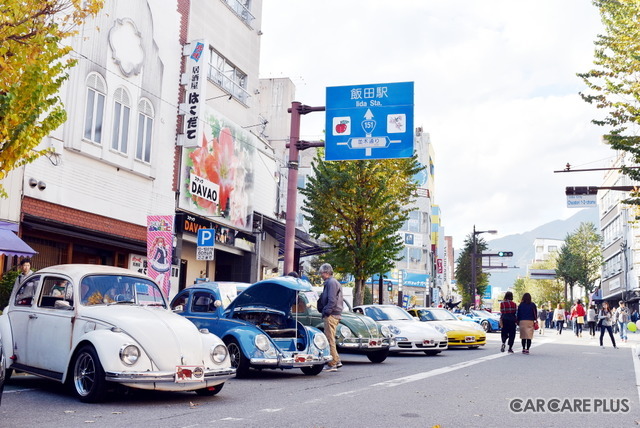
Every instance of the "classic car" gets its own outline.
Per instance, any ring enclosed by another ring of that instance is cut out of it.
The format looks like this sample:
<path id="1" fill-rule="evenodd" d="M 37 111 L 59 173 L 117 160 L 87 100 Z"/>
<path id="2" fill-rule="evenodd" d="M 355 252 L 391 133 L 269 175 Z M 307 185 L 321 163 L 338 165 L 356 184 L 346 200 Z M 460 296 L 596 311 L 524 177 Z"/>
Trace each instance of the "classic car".
<path id="1" fill-rule="evenodd" d="M 206 328 L 219 336 L 228 346 L 232 366 L 237 369 L 237 376 L 245 376 L 250 368 L 263 369 L 291 369 L 300 368 L 303 373 L 309 375 L 316 375 L 321 372 L 326 362 L 331 360 L 328 342 L 325 335 L 316 328 L 304 326 L 292 316 L 292 308 L 295 304 L 298 294 L 311 290 L 309 283 L 290 277 L 278 277 L 247 286 L 241 286 L 237 284 L 212 282 L 193 285 L 181 291 L 171 302 L 171 308 L 177 313 L 187 318 L 199 328 Z M 236 296 L 237 288 L 245 289 Z"/>
<path id="2" fill-rule="evenodd" d="M 477 323 L 470 321 L 462 321 L 456 318 L 452 313 L 445 309 L 441 308 L 433 308 L 418 307 L 407 310 L 411 315 L 417 318 L 421 321 L 430 323 L 438 330 L 446 334 L 448 338 L 448 347 L 463 347 L 476 348 L 486 344 L 486 334 L 483 328 Z"/>
<path id="3" fill-rule="evenodd" d="M 471 317 L 474 321 L 480 324 L 486 332 L 500 331 L 499 323 L 500 314 L 498 314 L 489 312 L 485 310 L 475 310 L 471 309 L 467 314 L 467 316 Z"/>
<path id="4" fill-rule="evenodd" d="M 339 352 L 364 354 L 372 363 L 381 363 L 388 357 L 390 346 L 395 343 L 388 327 L 377 323 L 370 317 L 352 312 L 348 302 L 344 301 L 343 311 L 340 322 L 336 330 L 336 346 Z M 322 330 L 325 328 L 321 313 L 317 310 L 318 295 L 316 291 L 300 293 L 298 303 L 294 309 L 295 314 L 299 321 L 306 325 L 314 326 Z"/>
<path id="5" fill-rule="evenodd" d="M 393 305 L 363 305 L 354 307 L 354 312 L 366 315 L 382 325 L 386 325 L 394 336 L 395 344 L 391 346 L 390 352 L 423 352 L 428 355 L 435 355 L 447 349 L 448 345 L 447 335 L 439 331 L 426 323 L 419 322 L 415 319 L 403 308 Z"/>
<path id="6" fill-rule="evenodd" d="M 5 377 L 6 367 L 6 363 L 3 351 L 2 343 L 0 337 L 0 405 L 2 400 L 2 395 L 4 387 Z"/>
<path id="7" fill-rule="evenodd" d="M 158 285 L 146 276 L 127 269 L 108 266 L 68 264 L 49 267 L 35 272 L 13 288 L 7 308 L 0 317 L 0 332 L 8 376 L 14 369 L 66 383 L 81 402 L 96 402 L 102 400 L 110 385 L 119 384 L 134 388 L 168 391 L 194 391 L 200 395 L 215 395 L 222 389 L 224 382 L 235 374 L 225 345 L 218 337 L 204 329 L 199 330 L 189 321 L 171 311 Z"/>

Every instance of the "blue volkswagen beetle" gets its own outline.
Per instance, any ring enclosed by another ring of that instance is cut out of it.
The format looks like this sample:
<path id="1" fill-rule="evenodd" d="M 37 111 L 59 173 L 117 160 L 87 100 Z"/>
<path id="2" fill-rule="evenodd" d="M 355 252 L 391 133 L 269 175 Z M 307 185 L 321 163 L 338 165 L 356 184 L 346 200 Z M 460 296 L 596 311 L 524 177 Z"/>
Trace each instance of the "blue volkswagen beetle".
<path id="1" fill-rule="evenodd" d="M 483 328 L 487 332 L 500 331 L 499 323 L 500 315 L 492 313 L 485 310 L 470 310 L 467 315 L 475 322 L 479 323 Z"/>
<path id="2" fill-rule="evenodd" d="M 327 338 L 321 331 L 313 327 L 304 327 L 292 314 L 292 307 L 297 303 L 298 292 L 311 291 L 311 287 L 307 282 L 290 277 L 278 277 L 253 284 L 237 295 L 238 283 L 211 282 L 196 284 L 183 290 L 175 296 L 171 303 L 171 307 L 175 312 L 188 318 L 200 329 L 205 328 L 220 337 L 228 347 L 232 366 L 237 369 L 236 376 L 245 376 L 250 368 L 263 369 L 287 369 L 300 368 L 305 375 L 316 375 L 321 372 L 325 363 L 331 360 Z"/>

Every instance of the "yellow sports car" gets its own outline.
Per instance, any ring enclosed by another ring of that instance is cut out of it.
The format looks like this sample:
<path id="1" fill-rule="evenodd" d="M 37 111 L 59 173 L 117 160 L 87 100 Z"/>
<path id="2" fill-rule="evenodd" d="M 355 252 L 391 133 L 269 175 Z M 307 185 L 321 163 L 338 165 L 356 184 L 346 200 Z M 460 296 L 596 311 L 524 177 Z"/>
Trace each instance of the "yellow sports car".
<path id="1" fill-rule="evenodd" d="M 477 348 L 486 344 L 486 334 L 483 328 L 479 324 L 469 321 L 461 321 L 446 309 L 440 308 L 429 308 L 419 307 L 407 310 L 411 315 L 417 318 L 421 321 L 432 323 L 435 328 L 447 335 L 449 347 L 462 347 Z"/>

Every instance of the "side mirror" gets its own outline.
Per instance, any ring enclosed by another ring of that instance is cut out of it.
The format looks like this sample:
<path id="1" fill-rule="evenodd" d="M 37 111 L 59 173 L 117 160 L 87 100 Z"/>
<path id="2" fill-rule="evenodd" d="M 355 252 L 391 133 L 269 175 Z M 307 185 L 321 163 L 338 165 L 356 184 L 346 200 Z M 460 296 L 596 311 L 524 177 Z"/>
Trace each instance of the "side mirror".
<path id="1" fill-rule="evenodd" d="M 221 307 L 222 305 L 222 304 L 221 300 L 215 300 L 214 302 L 214 306 L 217 308 Z"/>
<path id="2" fill-rule="evenodd" d="M 183 312 L 184 310 L 184 306 L 182 305 L 177 305 L 177 306 L 173 308 L 173 312 Z"/>

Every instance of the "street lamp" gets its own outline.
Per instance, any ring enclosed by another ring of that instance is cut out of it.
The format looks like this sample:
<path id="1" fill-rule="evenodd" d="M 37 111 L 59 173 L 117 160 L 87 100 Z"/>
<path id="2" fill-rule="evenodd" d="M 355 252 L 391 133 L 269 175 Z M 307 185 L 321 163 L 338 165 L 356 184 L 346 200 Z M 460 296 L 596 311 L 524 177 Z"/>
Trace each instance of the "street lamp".
<path id="1" fill-rule="evenodd" d="M 477 255 L 477 235 L 484 233 L 497 234 L 497 230 L 476 231 L 474 224 L 473 229 L 473 247 L 471 255 L 471 299 L 475 308 L 476 297 L 477 279 L 477 261 L 476 263 Z M 482 267 L 479 268 L 482 269 Z"/>

